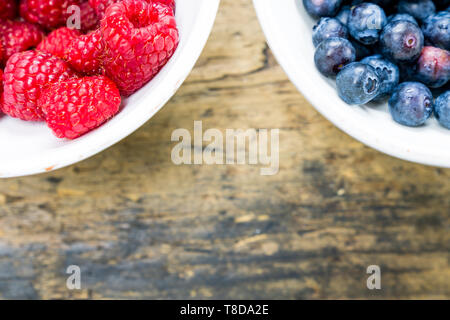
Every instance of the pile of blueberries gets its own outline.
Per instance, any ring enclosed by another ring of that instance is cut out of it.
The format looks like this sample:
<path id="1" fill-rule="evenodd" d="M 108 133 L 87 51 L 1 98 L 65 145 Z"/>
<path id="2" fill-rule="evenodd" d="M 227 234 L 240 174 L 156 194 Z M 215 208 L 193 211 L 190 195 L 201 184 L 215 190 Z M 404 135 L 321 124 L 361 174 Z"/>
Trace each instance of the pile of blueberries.
<path id="1" fill-rule="evenodd" d="M 450 0 L 381 0 L 366 2 L 355 0 L 303 0 L 304 7 L 309 14 L 319 20 L 313 29 L 313 43 L 316 48 L 314 59 L 317 69 L 326 77 L 335 77 L 339 96 L 348 104 L 360 104 L 388 99 L 389 110 L 394 120 L 403 125 L 414 127 L 423 125 L 433 113 L 443 127 L 450 129 L 450 93 L 449 88 L 450 66 Z"/>

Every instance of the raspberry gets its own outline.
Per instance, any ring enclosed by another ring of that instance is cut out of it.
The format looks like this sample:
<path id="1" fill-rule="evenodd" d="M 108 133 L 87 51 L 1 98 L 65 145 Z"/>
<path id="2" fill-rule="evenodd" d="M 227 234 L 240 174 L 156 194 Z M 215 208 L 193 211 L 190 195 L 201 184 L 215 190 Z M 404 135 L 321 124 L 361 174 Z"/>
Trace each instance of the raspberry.
<path id="1" fill-rule="evenodd" d="M 16 16 L 17 9 L 17 5 L 15 0 L 0 0 L 0 19 L 14 19 Z"/>
<path id="2" fill-rule="evenodd" d="M 66 62 L 50 54 L 33 51 L 25 51 L 13 55 L 8 61 L 4 73 L 4 97 L 3 112 L 13 117 L 19 118 L 23 120 L 34 121 L 44 120 L 44 116 L 41 110 L 36 103 L 44 86 L 51 83 L 68 79 L 75 75 Z"/>
<path id="3" fill-rule="evenodd" d="M 104 48 L 102 40 L 102 36 L 100 30 L 97 30 L 87 35 L 83 35 L 73 40 L 68 47 L 67 52 L 66 59 L 73 69 L 81 73 L 88 75 L 102 74 L 104 73 L 101 61 Z"/>
<path id="4" fill-rule="evenodd" d="M 112 4 L 120 2 L 122 0 L 89 0 L 91 7 L 95 8 L 98 18 L 101 20 L 104 16 L 107 8 Z M 164 4 L 170 6 L 175 12 L 175 0 L 143 0 L 147 2 L 158 3 Z"/>
<path id="5" fill-rule="evenodd" d="M 68 47 L 72 41 L 82 34 L 78 30 L 72 29 L 65 27 L 60 28 L 53 31 L 37 46 L 37 50 L 44 52 L 49 53 L 62 59 L 65 58 Z"/>
<path id="6" fill-rule="evenodd" d="M 73 5 L 80 5 L 81 0 L 21 0 L 20 7 L 20 15 L 27 21 L 41 25 L 44 29 L 53 29 L 62 26 L 66 25 L 67 12 L 67 8 Z"/>
<path id="7" fill-rule="evenodd" d="M 119 110 L 121 102 L 120 94 L 116 86 L 111 80 L 104 76 L 95 76 L 68 80 L 52 84 L 43 91 L 38 101 L 38 104 L 46 116 L 46 120 L 47 124 L 57 137 L 61 138 L 74 139 L 96 128 L 115 115 Z"/>
<path id="8" fill-rule="evenodd" d="M 152 5 L 140 0 L 126 0 L 109 6 L 101 23 L 101 29 L 105 46 L 104 66 L 107 74 L 117 85 L 122 94 L 128 96 L 135 92 L 153 78 L 172 56 L 179 42 L 179 36 L 172 8 L 162 5 Z"/>
<path id="9" fill-rule="evenodd" d="M 43 31 L 39 27 L 33 24 L 27 22 L 19 21 L 15 21 L 5 20 L 0 22 L 0 39 L 3 45 L 4 49 L 3 59 L 3 63 L 6 63 L 7 59 L 15 53 L 27 50 L 36 46 L 40 43 L 44 35 Z"/>

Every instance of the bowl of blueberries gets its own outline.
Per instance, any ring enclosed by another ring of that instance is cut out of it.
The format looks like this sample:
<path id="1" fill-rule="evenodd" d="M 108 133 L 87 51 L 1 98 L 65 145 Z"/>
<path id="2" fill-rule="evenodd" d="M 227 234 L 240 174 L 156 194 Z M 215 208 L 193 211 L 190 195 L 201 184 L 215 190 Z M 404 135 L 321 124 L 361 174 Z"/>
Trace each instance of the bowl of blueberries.
<path id="1" fill-rule="evenodd" d="M 253 0 L 261 24 L 269 44 L 277 59 L 291 80 L 318 111 L 342 130 L 369 146 L 395 157 L 424 164 L 450 168 L 450 0 L 374 0 L 370 1 L 350 0 Z"/>

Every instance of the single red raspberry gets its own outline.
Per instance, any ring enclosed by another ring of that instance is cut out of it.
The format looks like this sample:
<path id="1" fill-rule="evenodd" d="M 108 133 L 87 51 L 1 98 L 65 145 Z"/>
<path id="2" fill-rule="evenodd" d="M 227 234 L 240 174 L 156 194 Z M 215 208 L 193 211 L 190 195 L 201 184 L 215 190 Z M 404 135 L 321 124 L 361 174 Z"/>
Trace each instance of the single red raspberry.
<path id="1" fill-rule="evenodd" d="M 14 54 L 8 61 L 4 73 L 4 97 L 3 112 L 13 117 L 19 118 L 23 120 L 34 121 L 44 120 L 44 116 L 41 110 L 36 104 L 43 87 L 51 83 L 69 79 L 75 75 L 66 62 L 50 54 L 34 51 L 26 51 Z"/>
<path id="2" fill-rule="evenodd" d="M 98 127 L 116 114 L 119 110 L 121 99 L 119 91 L 116 86 L 111 80 L 104 76 L 96 76 L 68 80 L 53 84 L 44 89 L 38 101 L 39 106 L 45 114 L 47 124 L 57 137 L 61 138 L 74 139 Z"/>
<path id="3" fill-rule="evenodd" d="M 48 53 L 63 59 L 65 58 L 68 47 L 72 41 L 81 35 L 81 34 L 78 30 L 72 29 L 65 27 L 60 28 L 53 31 L 43 40 L 40 43 L 37 47 L 37 50 Z"/>
<path id="4" fill-rule="evenodd" d="M 101 29 L 105 46 L 104 66 L 107 74 L 117 85 L 123 95 L 130 95 L 142 87 L 155 76 L 171 57 L 176 49 L 179 41 L 179 36 L 173 10 L 163 5 L 152 5 L 140 0 L 126 0 L 109 6 L 101 23 Z"/>
<path id="5" fill-rule="evenodd" d="M 17 11 L 17 7 L 16 0 L 0 0 L 0 19 L 14 19 L 16 16 Z"/>
<path id="6" fill-rule="evenodd" d="M 73 40 L 68 47 L 67 52 L 66 59 L 73 69 L 81 73 L 88 75 L 95 75 L 104 74 L 104 70 L 102 64 L 102 56 L 104 51 L 104 47 L 100 30 L 96 30 L 86 35 L 83 35 Z"/>
<path id="7" fill-rule="evenodd" d="M 89 0 L 91 7 L 95 8 L 97 15 L 100 20 L 104 17 L 106 10 L 110 5 L 121 1 L 123 0 Z M 149 3 L 159 3 L 170 6 L 175 12 L 175 0 L 143 0 Z"/>
<path id="8" fill-rule="evenodd" d="M 67 14 L 67 9 L 72 5 L 80 5 L 82 0 L 21 0 L 20 7 L 20 15 L 29 22 L 34 23 L 41 25 L 44 29 L 53 29 L 62 26 L 66 25 Z"/>
<path id="9" fill-rule="evenodd" d="M 7 59 L 15 53 L 21 52 L 37 46 L 41 41 L 44 35 L 41 29 L 37 26 L 33 24 L 27 22 L 21 21 L 16 21 L 4 20 L 0 22 L 0 41 L 2 42 L 4 49 L 3 59 L 3 63 L 6 63 Z M 1 60 L 0 64 L 2 64 Z"/>

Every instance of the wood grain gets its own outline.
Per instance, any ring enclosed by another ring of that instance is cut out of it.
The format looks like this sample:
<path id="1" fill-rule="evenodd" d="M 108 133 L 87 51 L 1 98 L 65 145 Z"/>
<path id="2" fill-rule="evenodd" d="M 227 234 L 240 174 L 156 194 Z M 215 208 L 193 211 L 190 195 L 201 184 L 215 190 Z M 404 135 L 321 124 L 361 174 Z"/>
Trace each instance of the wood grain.
<path id="1" fill-rule="evenodd" d="M 450 171 L 397 160 L 366 147 L 340 131 L 316 112 L 288 80 L 268 49 L 250 0 L 223 0 L 211 38 L 191 75 L 171 101 L 150 121 L 134 134 L 110 149 L 84 162 L 49 174 L 0 181 L 0 298 L 48 299 L 55 298 L 149 298 L 153 299 L 180 298 L 258 299 L 263 298 L 311 299 L 324 298 L 450 298 L 449 236 L 450 218 Z M 171 161 L 171 132 L 177 128 L 193 129 L 193 120 L 202 120 L 204 128 L 280 128 L 280 173 L 274 176 L 259 176 L 259 166 L 176 166 Z M 373 264 L 380 265 L 382 272 L 382 290 L 376 292 L 366 289 L 366 267 Z M 82 291 L 66 290 L 66 267 L 73 264 L 82 268 Z"/>

